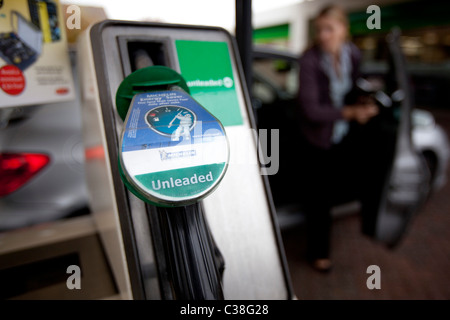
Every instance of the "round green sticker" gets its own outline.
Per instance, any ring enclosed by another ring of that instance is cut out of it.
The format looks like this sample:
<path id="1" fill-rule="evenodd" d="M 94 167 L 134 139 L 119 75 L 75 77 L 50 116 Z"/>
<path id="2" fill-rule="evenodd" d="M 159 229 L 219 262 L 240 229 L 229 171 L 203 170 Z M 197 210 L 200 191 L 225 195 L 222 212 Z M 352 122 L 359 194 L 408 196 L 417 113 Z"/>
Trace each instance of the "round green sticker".
<path id="1" fill-rule="evenodd" d="M 216 118 L 200 105 L 185 92 L 180 90 L 168 90 L 136 94 L 131 103 L 125 122 L 125 128 L 122 134 L 119 159 L 122 176 L 128 188 L 141 199 L 157 205 L 170 206 L 179 206 L 195 203 L 211 193 L 217 186 L 226 172 L 229 159 L 229 147 L 223 126 Z"/>

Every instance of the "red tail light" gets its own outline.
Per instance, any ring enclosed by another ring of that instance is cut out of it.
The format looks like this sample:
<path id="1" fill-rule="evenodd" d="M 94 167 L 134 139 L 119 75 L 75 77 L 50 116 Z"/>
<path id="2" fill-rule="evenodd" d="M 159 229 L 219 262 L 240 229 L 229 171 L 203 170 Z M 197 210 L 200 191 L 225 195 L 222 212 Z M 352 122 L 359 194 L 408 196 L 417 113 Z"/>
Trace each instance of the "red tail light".
<path id="1" fill-rule="evenodd" d="M 15 191 L 21 187 L 48 164 L 50 159 L 47 155 L 42 154 L 20 153 L 0 153 L 0 197 L 5 196 Z"/>

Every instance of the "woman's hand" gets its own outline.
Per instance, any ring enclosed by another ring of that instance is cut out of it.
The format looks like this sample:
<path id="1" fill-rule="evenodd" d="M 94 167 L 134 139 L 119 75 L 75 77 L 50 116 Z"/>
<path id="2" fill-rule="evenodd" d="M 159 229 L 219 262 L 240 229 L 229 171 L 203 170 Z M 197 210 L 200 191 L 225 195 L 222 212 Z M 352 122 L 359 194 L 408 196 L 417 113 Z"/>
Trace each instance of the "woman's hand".
<path id="1" fill-rule="evenodd" d="M 357 104 L 349 106 L 344 106 L 342 109 L 342 114 L 344 119 L 349 121 L 354 120 L 361 124 L 367 123 L 372 117 L 376 116 L 379 112 L 378 107 L 373 103 L 367 103 L 363 104 Z"/>

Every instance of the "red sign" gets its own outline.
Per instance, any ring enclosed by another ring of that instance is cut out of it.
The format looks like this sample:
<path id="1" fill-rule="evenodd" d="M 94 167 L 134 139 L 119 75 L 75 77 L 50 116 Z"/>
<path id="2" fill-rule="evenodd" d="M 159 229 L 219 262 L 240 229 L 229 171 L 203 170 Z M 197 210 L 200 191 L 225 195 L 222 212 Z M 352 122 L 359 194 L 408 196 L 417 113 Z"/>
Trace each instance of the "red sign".
<path id="1" fill-rule="evenodd" d="M 25 78 L 21 70 L 17 67 L 13 65 L 4 65 L 0 70 L 0 88 L 6 93 L 10 95 L 17 95 L 23 92 L 25 85 Z"/>

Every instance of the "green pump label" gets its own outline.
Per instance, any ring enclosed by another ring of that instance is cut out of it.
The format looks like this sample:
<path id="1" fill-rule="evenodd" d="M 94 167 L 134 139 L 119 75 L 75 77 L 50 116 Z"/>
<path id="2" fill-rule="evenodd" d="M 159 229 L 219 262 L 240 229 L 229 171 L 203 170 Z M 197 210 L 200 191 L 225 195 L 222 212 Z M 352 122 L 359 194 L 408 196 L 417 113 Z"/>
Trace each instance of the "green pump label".
<path id="1" fill-rule="evenodd" d="M 175 41 L 180 68 L 182 76 L 186 81 L 192 96 L 207 109 L 219 119 L 224 126 L 242 125 L 243 121 L 236 92 L 236 86 L 228 45 L 226 42 L 203 41 L 181 40 Z"/>
<path id="2" fill-rule="evenodd" d="M 208 193 L 216 186 L 223 176 L 227 166 L 229 154 L 228 144 L 223 127 L 219 121 L 185 92 L 176 90 L 171 90 L 137 94 L 133 99 L 125 123 L 125 129 L 122 135 L 122 146 L 120 152 L 120 161 L 121 167 L 128 181 L 140 195 L 148 195 L 148 200 L 157 204 L 189 203 L 197 200 Z"/>

